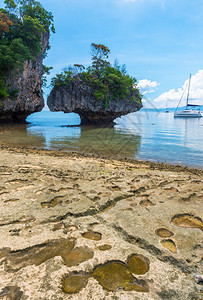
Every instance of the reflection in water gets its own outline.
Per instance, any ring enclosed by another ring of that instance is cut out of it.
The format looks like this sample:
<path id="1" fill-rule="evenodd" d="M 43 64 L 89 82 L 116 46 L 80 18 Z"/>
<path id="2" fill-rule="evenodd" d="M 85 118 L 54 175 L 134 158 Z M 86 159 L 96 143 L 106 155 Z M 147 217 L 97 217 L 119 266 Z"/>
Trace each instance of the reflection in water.
<path id="1" fill-rule="evenodd" d="M 49 149 L 58 149 L 98 153 L 103 155 L 122 156 L 147 160 L 167 162 L 171 163 L 195 166 L 203 168 L 203 119 L 184 119 L 174 118 L 172 113 L 165 114 L 163 113 L 139 111 L 117 119 L 117 124 L 112 128 L 81 127 L 65 127 L 68 125 L 76 125 L 81 122 L 77 114 L 71 114 L 44 112 L 34 114 L 28 117 L 29 125 L 25 126 L 10 127 L 6 132 L 0 132 L 0 144 L 20 145 L 27 146 L 41 147 Z"/>
<path id="2" fill-rule="evenodd" d="M 129 134 L 119 129 L 109 128 L 85 127 L 66 127 L 67 123 L 67 119 L 73 123 L 77 123 L 78 116 L 74 114 L 66 115 L 62 113 L 55 114 L 49 113 L 45 114 L 41 113 L 30 125 L 19 127 L 10 127 L 8 131 L 0 135 L 0 143 L 11 145 L 29 146 L 40 147 L 47 149 L 58 149 L 78 151 L 89 153 L 99 153 L 97 154 L 112 156 L 133 157 L 137 154 L 139 150 L 141 137 L 136 134 Z M 31 117 L 28 121 L 32 121 Z"/>
<path id="3" fill-rule="evenodd" d="M 85 152 L 90 153 L 96 153 L 104 155 L 122 156 L 133 157 L 135 156 L 139 149 L 140 143 L 140 136 L 136 135 L 122 133 L 121 131 L 113 128 L 82 127 L 57 127 L 57 130 L 53 131 L 49 131 L 45 130 L 41 131 L 45 138 L 46 142 L 46 148 L 51 149 L 56 149 L 73 150 Z M 35 135 L 35 131 L 34 128 L 28 128 L 29 135 Z"/>
<path id="4" fill-rule="evenodd" d="M 119 129 L 111 128 L 84 127 L 64 127 L 68 124 L 79 124 L 80 122 L 78 115 L 74 114 L 55 113 L 41 113 L 42 118 L 37 118 L 34 123 L 27 127 L 27 134 L 33 136 L 40 135 L 45 138 L 45 143 L 44 147 L 48 149 L 55 149 L 72 150 L 107 155 L 133 157 L 136 155 L 139 150 L 141 137 L 137 134 L 129 134 Z M 31 119 L 27 121 L 33 121 Z"/>
<path id="5" fill-rule="evenodd" d="M 133 157 L 137 154 L 139 150 L 141 137 L 139 135 L 127 134 L 123 133 L 121 130 L 117 130 L 113 128 L 95 128 L 97 127 L 92 128 L 81 128 L 81 135 L 79 141 L 78 140 L 79 149 L 86 152 L 97 153 L 107 155 Z"/>
<path id="6" fill-rule="evenodd" d="M 34 135 L 29 133 L 27 130 L 26 125 L 21 125 L 23 126 L 9 126 L 9 128 L 6 128 L 5 131 L 0 132 L 0 144 L 15 146 L 17 145 L 20 146 L 26 146 L 41 147 L 45 147 L 46 143 L 45 137 L 39 132 Z"/>
<path id="7" fill-rule="evenodd" d="M 79 127 L 61 127 L 57 126 L 49 127 L 40 127 L 42 128 L 29 126 L 28 128 L 27 126 L 27 134 L 34 137 L 39 134 L 43 136 L 45 140 L 45 143 L 44 148 L 49 149 L 64 149 L 78 150 L 78 146 L 77 145 L 81 132 L 81 128 Z"/>
<path id="8" fill-rule="evenodd" d="M 183 118 L 179 119 L 175 119 L 176 124 L 179 128 L 181 125 L 182 129 L 181 131 L 182 133 L 182 137 L 184 146 L 190 148 L 197 149 L 198 151 L 199 147 L 196 146 L 199 144 L 201 137 L 200 133 L 203 131 L 203 129 L 200 127 L 202 122 L 201 121 L 198 117 L 197 119 L 191 118 Z M 197 130 L 197 126 L 198 126 L 200 130 Z M 191 132 L 192 134 L 192 140 L 191 137 Z"/>

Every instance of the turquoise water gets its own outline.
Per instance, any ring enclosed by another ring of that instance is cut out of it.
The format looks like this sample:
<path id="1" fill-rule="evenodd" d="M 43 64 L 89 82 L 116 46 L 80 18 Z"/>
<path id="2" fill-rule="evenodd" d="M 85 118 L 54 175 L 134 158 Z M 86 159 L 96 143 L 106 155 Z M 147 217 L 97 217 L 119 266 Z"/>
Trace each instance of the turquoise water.
<path id="1" fill-rule="evenodd" d="M 15 127 L 5 132 L 0 134 L 0 144 L 8 144 L 41 147 L 48 149 L 57 149 L 96 153 L 104 155 L 117 156 L 177 164 L 193 166 L 203 168 L 203 118 L 199 119 L 174 119 L 173 113 L 168 113 L 146 112 L 142 110 L 139 112 L 130 114 L 116 120 L 116 125 L 112 128 L 81 127 L 66 127 L 66 125 L 76 125 L 80 123 L 80 117 L 74 113 L 66 114 L 59 112 L 41 112 L 30 115 L 26 120 L 31 124 L 20 127 Z"/>

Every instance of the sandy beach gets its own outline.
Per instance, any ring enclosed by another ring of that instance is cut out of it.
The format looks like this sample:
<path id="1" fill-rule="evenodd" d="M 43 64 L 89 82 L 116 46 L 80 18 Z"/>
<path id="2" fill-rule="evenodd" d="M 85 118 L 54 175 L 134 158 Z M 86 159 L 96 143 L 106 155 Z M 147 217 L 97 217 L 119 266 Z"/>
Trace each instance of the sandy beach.
<path id="1" fill-rule="evenodd" d="M 203 170 L 138 161 L 123 160 L 73 153 L 26 148 L 1 146 L 0 157 L 0 298 L 5 299 L 53 300 L 72 299 L 130 300 L 140 299 L 144 300 L 157 299 L 183 300 L 202 299 L 201 286 L 195 280 L 195 276 L 202 274 L 202 230 Z"/>

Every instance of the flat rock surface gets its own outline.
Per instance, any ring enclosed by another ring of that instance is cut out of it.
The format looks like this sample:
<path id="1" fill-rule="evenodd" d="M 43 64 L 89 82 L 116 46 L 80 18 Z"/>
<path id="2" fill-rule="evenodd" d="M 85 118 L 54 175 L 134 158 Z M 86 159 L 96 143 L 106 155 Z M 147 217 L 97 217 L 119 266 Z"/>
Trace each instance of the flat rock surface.
<path id="1" fill-rule="evenodd" d="M 85 299 L 123 299 L 141 299 L 145 300 L 154 299 L 202 299 L 201 285 L 196 283 L 194 277 L 203 273 L 201 262 L 203 221 L 202 216 L 203 184 L 203 171 L 145 163 L 90 157 L 83 155 L 49 151 L 26 149 L 2 149 L 0 156 L 0 299 Z"/>

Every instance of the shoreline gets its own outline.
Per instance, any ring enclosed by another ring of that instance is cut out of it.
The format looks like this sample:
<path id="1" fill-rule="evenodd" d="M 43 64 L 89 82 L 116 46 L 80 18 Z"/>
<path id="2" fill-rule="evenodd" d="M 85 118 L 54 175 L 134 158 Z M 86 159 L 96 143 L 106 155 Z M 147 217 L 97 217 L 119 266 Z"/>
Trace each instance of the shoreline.
<path id="1" fill-rule="evenodd" d="M 107 160 L 108 161 L 112 161 L 112 160 L 120 162 L 126 162 L 137 165 L 142 164 L 146 165 L 149 169 L 155 170 L 160 170 L 182 172 L 190 172 L 188 173 L 203 175 L 203 169 L 195 167 L 179 165 L 177 164 L 171 164 L 163 162 L 158 162 L 146 160 L 141 160 L 125 157 L 127 158 L 123 157 L 116 156 L 116 157 L 104 155 L 102 155 L 94 153 L 90 153 L 79 151 L 74 151 L 68 150 L 66 151 L 61 149 L 55 150 L 49 149 L 45 149 L 40 147 L 20 146 L 15 146 L 0 144 L 0 150 L 4 150 L 13 151 L 17 153 L 24 153 L 28 154 L 30 153 L 34 154 L 34 153 L 42 155 L 48 155 L 58 157 L 64 156 L 65 157 L 76 157 L 91 158 Z"/>
<path id="2" fill-rule="evenodd" d="M 196 159 L 192 156 L 191 159 L 186 158 L 186 163 L 183 155 L 178 154 L 177 160 L 178 162 L 173 162 L 172 159 L 163 153 L 162 156 L 160 155 L 160 161 L 157 160 L 159 157 L 156 157 L 156 153 L 151 155 L 147 156 L 147 158 L 143 157 L 144 153 L 138 151 L 136 154 L 129 155 L 125 159 L 125 153 L 122 153 L 121 156 L 109 156 L 109 153 L 105 154 L 94 153 L 88 153 L 89 156 L 102 157 L 102 158 L 124 160 L 139 162 L 139 161 L 148 163 L 149 164 L 163 165 L 167 166 L 172 169 L 173 167 L 178 168 L 185 168 L 199 170 L 203 170 L 202 160 L 201 153 L 202 153 L 200 149 L 200 160 Z M 7 142 L 7 139 L 2 137 L 2 147 L 15 148 L 15 147 L 24 148 L 34 148 L 42 150 L 51 151 L 62 151 L 65 153 L 69 152 L 72 153 L 81 153 L 81 155 L 86 154 L 80 145 L 76 143 L 76 147 L 73 151 L 72 148 L 67 145 L 67 148 L 55 149 L 51 149 L 46 148 L 46 141 L 43 143 L 38 144 L 37 141 L 33 143 L 34 147 L 32 146 L 32 142 L 28 141 L 26 147 L 26 136 L 22 144 L 25 144 L 25 146 L 17 143 L 12 145 Z M 15 130 L 19 129 L 19 131 L 27 128 L 32 123 L 27 122 L 27 124 L 5 124 L 0 127 L 0 135 L 5 133 L 5 137 L 7 132 L 13 132 L 10 136 L 12 136 Z M 74 128 L 81 127 L 80 125 L 61 125 L 60 128 L 67 127 Z M 90 128 L 90 126 L 81 126 L 84 128 Z M 134 155 L 139 157 L 137 158 L 133 158 Z M 174 157 L 176 155 L 174 151 L 173 153 Z M 91 128 L 95 128 L 92 125 Z M 92 145 L 94 146 L 94 140 Z M 153 159 L 155 155 L 156 159 Z M 200 162 L 200 165 L 196 164 Z M 0 144 L 1 146 L 1 141 Z M 93 149 L 94 152 L 94 147 Z"/>

